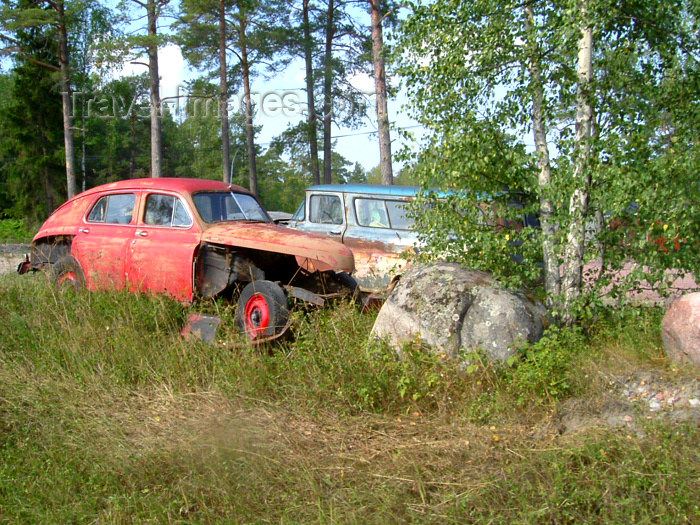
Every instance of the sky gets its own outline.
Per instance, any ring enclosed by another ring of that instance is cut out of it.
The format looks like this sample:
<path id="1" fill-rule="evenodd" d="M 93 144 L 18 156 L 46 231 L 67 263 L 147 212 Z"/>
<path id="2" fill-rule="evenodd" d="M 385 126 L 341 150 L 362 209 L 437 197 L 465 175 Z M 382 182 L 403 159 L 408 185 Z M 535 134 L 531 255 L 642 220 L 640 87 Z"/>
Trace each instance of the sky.
<path id="1" fill-rule="evenodd" d="M 251 87 L 258 110 L 254 124 L 263 126 L 257 137 L 257 143 L 265 149 L 272 139 L 305 117 L 302 110 L 306 105 L 304 62 L 298 60 L 291 63 L 283 72 L 267 79 L 260 75 L 253 79 Z M 376 110 L 374 104 L 374 81 L 369 75 L 363 74 L 348 79 L 354 87 L 367 95 L 368 117 L 360 128 L 354 129 L 333 126 L 333 135 L 337 142 L 336 150 L 352 163 L 359 162 L 367 171 L 378 166 L 380 157 L 376 123 Z M 161 98 L 172 97 L 183 93 L 187 81 L 197 77 L 198 73 L 190 68 L 176 45 L 170 44 L 159 49 L 159 71 L 161 78 Z M 393 127 L 410 128 L 414 131 L 419 131 L 414 120 L 408 115 L 406 93 L 399 92 L 398 96 L 388 102 L 390 121 Z M 145 73 L 145 65 L 125 63 L 116 76 L 122 76 Z M 392 152 L 396 152 L 401 145 L 398 134 L 392 130 Z M 242 93 L 231 96 L 234 103 L 240 101 Z M 394 170 L 396 175 L 400 166 L 395 161 Z"/>

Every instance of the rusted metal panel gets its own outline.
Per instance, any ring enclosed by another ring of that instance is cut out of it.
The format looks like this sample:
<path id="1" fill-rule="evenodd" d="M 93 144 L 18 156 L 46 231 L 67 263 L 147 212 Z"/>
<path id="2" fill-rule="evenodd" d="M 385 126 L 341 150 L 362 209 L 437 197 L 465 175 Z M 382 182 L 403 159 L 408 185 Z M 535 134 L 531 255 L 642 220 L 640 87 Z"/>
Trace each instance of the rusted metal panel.
<path id="1" fill-rule="evenodd" d="M 134 236 L 128 246 L 125 265 L 125 276 L 131 290 L 148 291 L 155 293 L 164 293 L 179 300 L 192 301 L 194 297 L 193 282 L 193 257 L 200 243 L 200 233 L 194 229 L 184 230 L 140 225 L 134 232 Z"/>
<path id="2" fill-rule="evenodd" d="M 184 337 L 190 337 L 202 340 L 209 344 L 215 344 L 216 340 L 216 332 L 222 320 L 216 316 L 207 315 L 199 313 L 192 313 L 189 316 L 186 324 L 180 333 Z"/>
<path id="3" fill-rule="evenodd" d="M 301 300 L 307 303 L 316 305 L 321 307 L 325 305 L 325 299 L 319 295 L 302 288 L 291 286 L 284 287 L 290 296 Z"/>
<path id="4" fill-rule="evenodd" d="M 232 223 L 213 225 L 204 232 L 202 236 L 203 241 L 212 243 L 293 255 L 299 260 L 308 259 L 318 271 L 334 270 L 350 272 L 354 271 L 354 261 L 352 253 L 348 248 L 337 242 L 322 236 L 318 236 L 267 223 Z"/>
<path id="5" fill-rule="evenodd" d="M 88 289 L 115 290 L 123 289 L 125 284 L 124 271 L 124 262 L 128 243 L 132 240 L 133 230 L 129 227 L 121 225 L 90 223 L 80 228 L 72 242 L 72 254 L 85 270 L 86 282 Z"/>
<path id="6" fill-rule="evenodd" d="M 347 244 L 352 250 L 355 257 L 356 270 L 353 276 L 363 292 L 380 293 L 388 289 L 394 277 L 401 275 L 408 261 L 402 254 L 391 251 L 392 247 L 376 242 L 367 242 L 360 240 L 349 240 Z"/>

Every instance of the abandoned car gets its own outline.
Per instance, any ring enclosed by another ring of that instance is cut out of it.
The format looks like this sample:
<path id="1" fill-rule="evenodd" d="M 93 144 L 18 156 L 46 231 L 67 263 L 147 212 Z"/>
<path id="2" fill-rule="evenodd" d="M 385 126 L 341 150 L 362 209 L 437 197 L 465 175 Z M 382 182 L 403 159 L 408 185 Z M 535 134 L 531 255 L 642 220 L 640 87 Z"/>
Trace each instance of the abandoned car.
<path id="1" fill-rule="evenodd" d="M 357 184 L 342 185 L 319 185 L 308 188 L 304 200 L 292 218 L 285 222 L 291 228 L 307 232 L 320 233 L 336 238 L 351 249 L 355 259 L 355 278 L 362 292 L 372 295 L 383 295 L 395 284 L 407 263 L 407 257 L 417 249 L 418 237 L 413 229 L 413 219 L 407 214 L 407 207 L 420 190 L 416 187 Z"/>
<path id="2" fill-rule="evenodd" d="M 255 197 L 247 189 L 212 180 L 173 178 L 150 178 L 120 181 L 93 188 L 67 201 L 50 216 L 33 239 L 30 256 L 18 269 L 21 274 L 31 270 L 48 270 L 56 283 L 92 290 L 124 289 L 165 294 L 185 302 L 221 296 L 238 301 L 237 321 L 253 341 L 277 337 L 288 327 L 289 303 L 292 299 L 318 304 L 349 291 L 356 285 L 348 274 L 355 269 L 351 250 L 334 240 L 275 225 Z"/>

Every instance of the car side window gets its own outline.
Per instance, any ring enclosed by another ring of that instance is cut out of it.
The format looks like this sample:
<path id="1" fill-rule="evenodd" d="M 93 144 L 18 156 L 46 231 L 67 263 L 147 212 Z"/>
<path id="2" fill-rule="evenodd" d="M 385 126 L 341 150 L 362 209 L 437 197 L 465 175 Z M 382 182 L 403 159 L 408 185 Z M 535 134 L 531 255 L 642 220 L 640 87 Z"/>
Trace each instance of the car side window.
<path id="1" fill-rule="evenodd" d="M 88 215 L 88 222 L 95 222 L 115 224 L 130 224 L 132 219 L 135 201 L 135 194 L 114 194 L 105 196 L 99 199 Z"/>
<path id="2" fill-rule="evenodd" d="M 338 225 L 343 224 L 343 207 L 340 198 L 335 195 L 312 195 L 310 199 L 310 210 L 309 219 L 312 223 L 329 224 Z"/>
<path id="3" fill-rule="evenodd" d="M 387 200 L 386 204 L 391 226 L 394 229 L 398 229 L 407 230 L 412 228 L 414 224 L 414 219 L 408 216 L 408 202 L 404 201 Z"/>
<path id="4" fill-rule="evenodd" d="M 358 223 L 362 226 L 384 228 L 389 228 L 390 224 L 384 200 L 375 199 L 366 199 L 358 198 L 354 200 Z"/>
<path id="5" fill-rule="evenodd" d="M 192 220 L 181 200 L 171 195 L 155 194 L 149 194 L 146 201 L 146 208 L 144 218 L 144 224 L 155 226 L 178 227 L 188 227 L 192 225 Z"/>

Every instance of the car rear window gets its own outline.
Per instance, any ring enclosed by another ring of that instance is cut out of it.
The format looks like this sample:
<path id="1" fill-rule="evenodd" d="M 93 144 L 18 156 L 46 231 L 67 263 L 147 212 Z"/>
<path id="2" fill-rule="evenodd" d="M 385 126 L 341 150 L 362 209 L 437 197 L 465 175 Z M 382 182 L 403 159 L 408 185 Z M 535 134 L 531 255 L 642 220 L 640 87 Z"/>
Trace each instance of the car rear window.
<path id="1" fill-rule="evenodd" d="M 396 201 L 388 200 L 386 204 L 389 216 L 391 227 L 395 229 L 411 229 L 414 224 L 414 219 L 408 216 L 408 202 L 402 201 Z"/>
<path id="2" fill-rule="evenodd" d="M 128 224 L 132 221 L 135 199 L 135 194 L 129 193 L 127 194 L 114 194 L 105 196 L 99 199 L 90 212 L 88 216 L 88 222 L 106 223 L 115 224 Z"/>
<path id="3" fill-rule="evenodd" d="M 407 210 L 408 202 L 395 200 L 355 198 L 354 202 L 357 219 L 359 225 L 368 227 L 385 228 L 404 230 L 412 229 L 414 220 L 407 215 Z"/>

